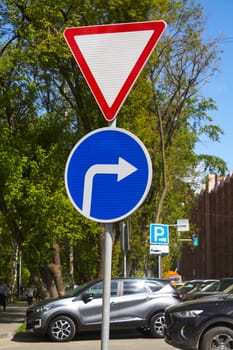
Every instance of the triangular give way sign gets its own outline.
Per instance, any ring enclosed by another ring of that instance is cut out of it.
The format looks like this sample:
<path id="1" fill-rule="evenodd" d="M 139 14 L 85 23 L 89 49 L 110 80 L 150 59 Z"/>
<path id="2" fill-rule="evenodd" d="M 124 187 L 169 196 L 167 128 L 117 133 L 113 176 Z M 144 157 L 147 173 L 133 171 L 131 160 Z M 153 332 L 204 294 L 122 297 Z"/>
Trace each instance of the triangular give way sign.
<path id="1" fill-rule="evenodd" d="M 166 22 L 162 21 L 155 21 L 115 24 L 81 27 L 67 28 L 64 32 L 64 36 L 70 49 L 86 80 L 106 120 L 111 122 L 115 118 L 119 110 L 157 43 L 166 28 Z"/>

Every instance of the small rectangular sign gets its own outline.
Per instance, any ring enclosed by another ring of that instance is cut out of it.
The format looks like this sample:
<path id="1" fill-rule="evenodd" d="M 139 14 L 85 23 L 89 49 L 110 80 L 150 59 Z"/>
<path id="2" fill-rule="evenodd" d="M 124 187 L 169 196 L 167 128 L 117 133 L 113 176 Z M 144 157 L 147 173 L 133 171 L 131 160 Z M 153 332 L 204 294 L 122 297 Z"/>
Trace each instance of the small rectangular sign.
<path id="1" fill-rule="evenodd" d="M 189 231 L 189 220 L 187 219 L 178 219 L 177 222 L 177 230 L 180 232 L 184 232 Z"/>
<path id="2" fill-rule="evenodd" d="M 169 253 L 169 246 L 167 245 L 156 245 L 152 244 L 154 245 L 150 245 L 150 254 L 159 255 L 168 255 Z"/>

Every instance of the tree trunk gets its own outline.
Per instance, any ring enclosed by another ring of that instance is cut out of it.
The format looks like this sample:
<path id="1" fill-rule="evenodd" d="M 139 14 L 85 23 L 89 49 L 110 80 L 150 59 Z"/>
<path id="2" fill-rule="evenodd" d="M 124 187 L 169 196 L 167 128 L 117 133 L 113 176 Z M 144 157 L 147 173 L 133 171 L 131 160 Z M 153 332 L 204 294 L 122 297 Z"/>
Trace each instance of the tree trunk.
<path id="1" fill-rule="evenodd" d="M 161 113 L 159 107 L 157 109 L 157 113 L 159 121 L 160 144 L 161 149 L 160 150 L 162 157 L 162 186 L 163 186 L 160 198 L 159 199 L 158 206 L 154 216 L 154 222 L 157 223 L 159 222 L 164 200 L 166 196 L 168 188 L 167 177 L 167 164 L 166 160 L 165 143 L 164 131 L 163 126 Z"/>
<path id="2" fill-rule="evenodd" d="M 45 266 L 41 271 L 41 276 L 44 283 L 46 285 L 47 291 L 44 291 L 44 295 L 43 293 L 41 296 L 42 299 L 47 298 L 54 298 L 58 296 L 57 288 L 56 287 L 53 277 L 53 275 L 49 267 L 47 266 Z"/>
<path id="3" fill-rule="evenodd" d="M 62 270 L 60 252 L 60 247 L 55 238 L 53 242 L 54 258 L 54 263 L 53 263 L 48 266 L 53 275 L 53 276 L 57 290 L 59 296 L 63 296 L 65 294 L 64 281 L 63 283 Z"/>
<path id="4" fill-rule="evenodd" d="M 43 279 L 39 277 L 38 272 L 33 274 L 34 277 L 33 278 L 36 288 L 36 301 L 40 301 L 38 300 L 49 298 L 49 295 L 46 286 L 43 281 Z"/>
<path id="5" fill-rule="evenodd" d="M 17 294 L 17 277 L 19 281 L 20 276 L 18 276 L 19 271 L 18 267 L 19 259 L 19 247 L 17 243 L 15 241 L 13 244 L 13 253 L 11 271 L 11 275 L 9 286 L 9 294 L 8 298 L 12 301 Z"/>
<path id="6" fill-rule="evenodd" d="M 74 253 L 73 242 L 71 239 L 70 242 L 69 249 L 70 247 L 69 254 L 69 269 L 70 281 L 70 285 L 73 287 L 75 285 L 74 276 Z"/>

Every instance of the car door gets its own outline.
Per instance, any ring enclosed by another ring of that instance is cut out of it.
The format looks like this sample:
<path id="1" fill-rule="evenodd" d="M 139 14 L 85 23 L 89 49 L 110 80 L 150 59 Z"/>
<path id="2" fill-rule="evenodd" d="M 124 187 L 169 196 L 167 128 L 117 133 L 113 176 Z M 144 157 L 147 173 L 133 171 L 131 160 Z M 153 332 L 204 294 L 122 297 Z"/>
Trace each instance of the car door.
<path id="1" fill-rule="evenodd" d="M 115 315 L 115 319 L 112 318 L 112 323 L 124 325 L 140 326 L 144 322 L 146 315 L 146 304 L 149 299 L 144 281 L 136 280 L 121 280 L 121 295 L 117 297 L 115 301 L 117 304 L 117 308 L 118 312 Z"/>
<path id="2" fill-rule="evenodd" d="M 103 291 L 103 281 L 98 282 L 84 292 L 92 295 L 92 300 L 86 303 L 83 301 L 80 302 L 80 318 L 81 326 L 87 328 L 100 328 L 102 321 L 102 313 Z M 118 290 L 118 281 L 112 279 L 111 284 L 110 310 L 110 318 L 115 316 L 114 315 L 117 311 L 118 306 L 116 301 Z"/>

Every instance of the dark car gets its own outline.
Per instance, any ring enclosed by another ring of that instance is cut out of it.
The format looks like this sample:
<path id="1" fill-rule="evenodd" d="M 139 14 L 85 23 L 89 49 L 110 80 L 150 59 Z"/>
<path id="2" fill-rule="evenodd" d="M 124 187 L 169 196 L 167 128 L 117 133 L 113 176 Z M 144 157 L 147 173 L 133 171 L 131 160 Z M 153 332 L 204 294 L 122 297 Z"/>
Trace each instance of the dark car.
<path id="1" fill-rule="evenodd" d="M 171 285 L 169 280 L 162 279 L 138 278 L 119 278 L 111 280 L 110 319 L 110 329 L 139 328 L 143 330 L 148 330 L 153 337 L 164 337 L 164 311 L 167 306 L 176 304 L 180 302 L 180 297 L 178 291 Z M 77 333 L 83 331 L 100 330 L 102 322 L 102 307 L 103 285 L 103 281 L 92 281 L 78 287 L 63 297 L 50 300 L 45 300 L 33 305 L 27 309 L 26 318 L 26 327 L 42 334 L 48 334 L 52 340 L 62 342 L 72 340 Z"/>
<path id="2" fill-rule="evenodd" d="M 193 288 L 191 291 L 186 293 L 187 294 L 181 295 L 182 300 L 184 301 L 197 299 L 200 297 L 208 295 L 210 293 L 215 293 L 219 283 L 216 281 L 217 282 L 213 282 L 204 286 L 198 287 Z"/>
<path id="3" fill-rule="evenodd" d="M 190 350 L 233 349 L 233 295 L 230 294 L 226 296 L 209 297 L 196 300 L 183 302 L 176 306 L 168 307 L 165 311 L 165 341 L 174 347 L 182 349 Z"/>
<path id="4" fill-rule="evenodd" d="M 182 296 L 182 301 L 192 300 L 204 297 L 218 295 L 216 294 L 227 293 L 233 293 L 233 278 L 229 277 L 230 278 L 223 278 L 218 281 L 208 285 L 203 288 L 199 289 L 201 290 L 195 289 L 197 290 L 194 289 L 190 292 Z"/>
<path id="5" fill-rule="evenodd" d="M 197 279 L 195 280 L 190 280 L 185 282 L 182 286 L 176 288 L 179 290 L 179 291 L 182 297 L 183 298 L 187 293 L 191 293 L 194 291 L 196 291 L 218 280 L 212 279 Z"/>

